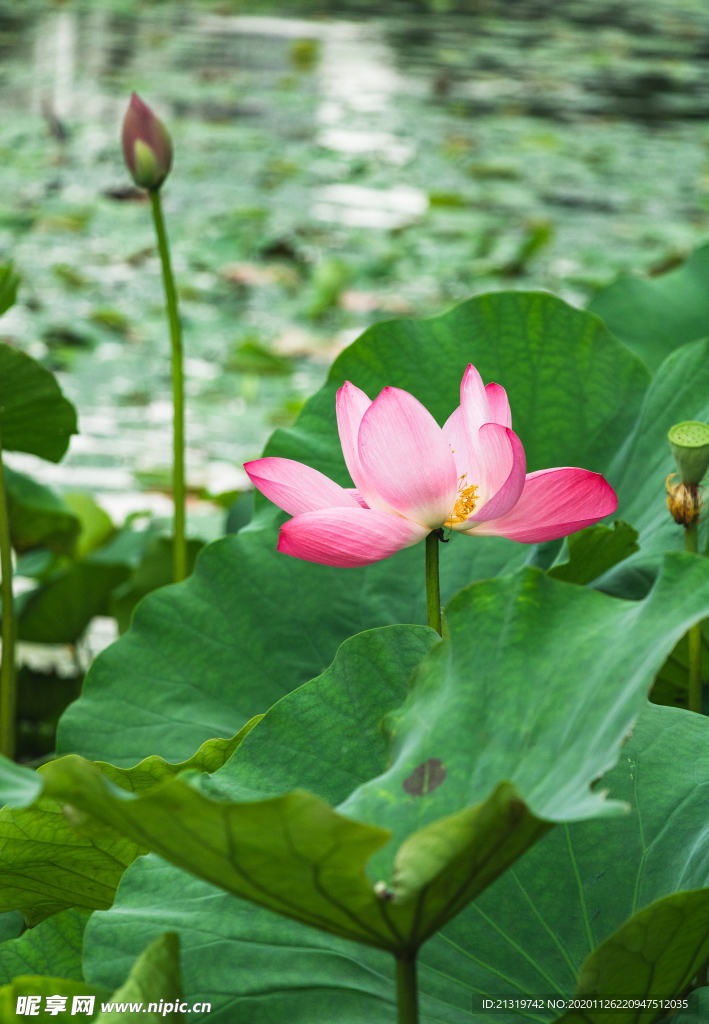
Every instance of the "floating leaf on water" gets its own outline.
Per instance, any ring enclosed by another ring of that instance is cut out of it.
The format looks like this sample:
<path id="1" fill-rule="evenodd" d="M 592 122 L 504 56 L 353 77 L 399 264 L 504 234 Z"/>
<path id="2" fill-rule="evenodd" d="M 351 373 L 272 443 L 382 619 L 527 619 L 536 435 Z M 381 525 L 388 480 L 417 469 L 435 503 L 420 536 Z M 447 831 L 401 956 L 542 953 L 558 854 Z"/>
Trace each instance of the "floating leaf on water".
<path id="1" fill-rule="evenodd" d="M 225 363 L 225 369 L 236 372 L 266 376 L 280 376 L 290 374 L 293 370 L 293 364 L 291 359 L 273 352 L 256 338 L 243 341 L 235 347 Z"/>
<path id="2" fill-rule="evenodd" d="M 130 328 L 130 320 L 126 315 L 115 309 L 110 307 L 103 307 L 93 310 L 89 318 L 95 323 L 105 328 L 115 334 L 120 335 L 125 337 L 129 332 Z"/>

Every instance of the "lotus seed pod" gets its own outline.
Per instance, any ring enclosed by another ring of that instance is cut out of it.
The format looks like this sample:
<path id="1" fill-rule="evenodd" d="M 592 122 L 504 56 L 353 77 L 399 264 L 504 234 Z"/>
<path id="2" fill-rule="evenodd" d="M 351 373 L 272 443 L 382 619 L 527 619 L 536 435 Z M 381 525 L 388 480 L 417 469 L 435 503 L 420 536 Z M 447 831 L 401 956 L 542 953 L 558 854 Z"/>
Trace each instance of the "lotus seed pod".
<path id="1" fill-rule="evenodd" d="M 136 184 L 151 191 L 159 189 L 170 171 L 173 154 L 171 138 L 164 124 L 134 92 L 123 122 L 122 141 L 125 162 Z"/>
<path id="2" fill-rule="evenodd" d="M 696 421 L 684 421 L 672 427 L 668 434 L 670 445 L 684 485 L 695 485 L 701 482 L 709 467 L 709 425 L 705 423 Z"/>

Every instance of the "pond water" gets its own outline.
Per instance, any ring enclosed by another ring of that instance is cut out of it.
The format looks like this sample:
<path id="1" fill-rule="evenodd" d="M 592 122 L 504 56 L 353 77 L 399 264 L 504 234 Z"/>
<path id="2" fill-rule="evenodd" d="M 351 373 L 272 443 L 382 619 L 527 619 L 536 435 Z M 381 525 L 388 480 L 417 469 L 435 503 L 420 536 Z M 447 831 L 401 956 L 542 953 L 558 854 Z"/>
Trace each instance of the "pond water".
<path id="1" fill-rule="evenodd" d="M 694 0 L 483 2 L 460 14 L 397 6 L 295 17 L 292 9 L 175 3 L 144 6 L 121 3 L 0 8 L 0 256 L 14 259 L 24 278 L 19 303 L 0 323 L 0 334 L 52 367 L 80 412 L 81 433 L 58 468 L 22 455 L 11 462 L 65 488 L 87 488 L 98 494 L 117 520 L 136 508 L 168 513 L 171 421 L 168 343 L 149 207 L 130 186 L 119 149 L 120 121 L 133 88 L 169 123 L 177 154 L 164 194 L 184 317 L 188 400 L 188 475 L 193 494 L 217 495 L 244 487 L 243 461 L 258 455 L 273 426 L 288 424 L 324 378 L 332 358 L 370 323 L 390 316 L 431 316 L 480 291 L 507 288 L 548 288 L 578 305 L 621 270 L 662 272 L 705 238 L 709 219 L 709 7 Z M 222 520 L 214 505 L 192 502 L 196 531 L 212 536 Z"/>

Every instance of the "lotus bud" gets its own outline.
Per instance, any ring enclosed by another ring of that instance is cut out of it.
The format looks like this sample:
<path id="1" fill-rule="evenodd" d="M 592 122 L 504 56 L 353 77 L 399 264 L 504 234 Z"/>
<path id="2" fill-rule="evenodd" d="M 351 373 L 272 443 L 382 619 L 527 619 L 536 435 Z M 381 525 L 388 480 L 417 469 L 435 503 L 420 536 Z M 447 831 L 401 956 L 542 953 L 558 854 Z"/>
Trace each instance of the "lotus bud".
<path id="1" fill-rule="evenodd" d="M 125 162 L 136 184 L 150 191 L 154 191 L 160 188 L 170 171 L 173 153 L 171 138 L 164 124 L 134 92 L 123 122 L 122 141 Z"/>
<path id="2" fill-rule="evenodd" d="M 670 445 L 682 479 L 682 483 L 686 485 L 696 485 L 700 483 L 709 468 L 709 425 L 703 422 L 691 421 L 684 421 L 672 427 L 668 435 Z"/>

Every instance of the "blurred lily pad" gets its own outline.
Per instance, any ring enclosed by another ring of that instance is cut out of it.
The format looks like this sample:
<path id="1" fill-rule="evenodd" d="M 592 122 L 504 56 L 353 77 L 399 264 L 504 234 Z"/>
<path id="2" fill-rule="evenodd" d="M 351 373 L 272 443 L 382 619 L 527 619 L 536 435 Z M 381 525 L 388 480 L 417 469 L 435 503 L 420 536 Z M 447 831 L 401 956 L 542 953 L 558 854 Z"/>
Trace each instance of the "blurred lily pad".
<path id="1" fill-rule="evenodd" d="M 75 407 L 64 397 L 54 376 L 29 356 L 0 342 L 0 442 L 3 449 L 27 452 L 54 462 L 59 462 L 68 448 L 70 436 L 77 432 L 77 419 Z"/>
<path id="2" fill-rule="evenodd" d="M 52 489 L 34 480 L 29 476 L 4 466 L 4 475 L 10 521 L 11 540 L 16 553 L 21 554 L 37 548 L 45 548 L 58 553 L 71 554 L 81 529 L 81 522 L 69 503 L 62 498 Z"/>
<path id="3" fill-rule="evenodd" d="M 20 282 L 19 274 L 14 269 L 12 262 L 0 265 L 0 315 L 6 312 L 16 301 L 17 290 Z"/>
<path id="4" fill-rule="evenodd" d="M 678 268 L 657 277 L 645 278 L 626 275 L 596 293 L 587 307 L 600 316 L 615 335 L 644 360 L 652 371 L 656 371 L 664 359 L 677 347 L 709 335 L 709 296 L 705 284 L 709 270 L 709 245 L 704 245 L 694 251 L 688 260 Z"/>
<path id="5" fill-rule="evenodd" d="M 115 334 L 125 337 L 130 331 L 130 320 L 125 314 L 111 307 L 102 307 L 94 310 L 91 314 L 90 318 L 92 322 L 108 330 Z"/>
<path id="6" fill-rule="evenodd" d="M 293 364 L 291 360 L 270 350 L 257 339 L 253 338 L 241 342 L 233 349 L 226 362 L 225 369 L 242 373 L 255 374 L 261 376 L 280 376 L 287 375 L 293 372 Z"/>

